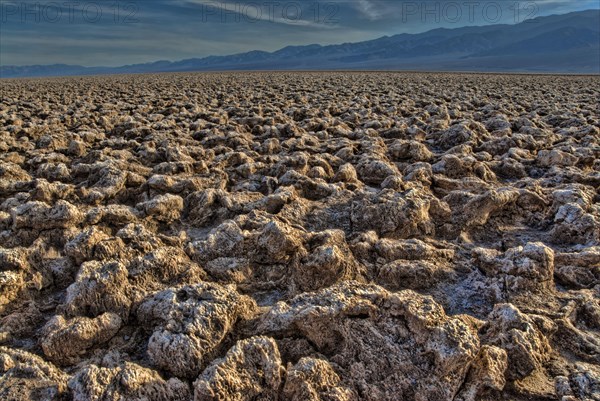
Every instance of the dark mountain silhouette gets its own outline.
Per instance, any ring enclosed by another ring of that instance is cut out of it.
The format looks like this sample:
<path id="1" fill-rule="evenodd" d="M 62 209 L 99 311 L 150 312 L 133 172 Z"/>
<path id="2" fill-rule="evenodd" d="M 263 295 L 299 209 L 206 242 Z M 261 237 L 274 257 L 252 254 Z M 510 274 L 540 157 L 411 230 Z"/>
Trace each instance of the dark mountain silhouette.
<path id="1" fill-rule="evenodd" d="M 0 66 L 0 78 L 22 77 L 188 71 L 245 70 L 434 70 L 461 71 L 540 72 L 585 73 L 600 74 L 600 10 L 588 10 L 574 13 L 534 18 L 515 25 L 504 24 L 450 29 L 441 28 L 418 34 L 399 34 L 362 42 L 323 46 L 315 44 L 304 46 L 288 46 L 274 52 L 254 51 L 231 55 L 189 59 L 175 62 L 165 61 L 116 67 L 85 67 L 59 64 L 40 66 Z"/>

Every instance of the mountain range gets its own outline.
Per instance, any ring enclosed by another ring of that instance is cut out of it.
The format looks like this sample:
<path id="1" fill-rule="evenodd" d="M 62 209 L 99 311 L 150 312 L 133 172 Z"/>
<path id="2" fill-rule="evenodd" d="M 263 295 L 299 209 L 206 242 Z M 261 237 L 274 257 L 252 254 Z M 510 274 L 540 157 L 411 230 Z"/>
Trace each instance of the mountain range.
<path id="1" fill-rule="evenodd" d="M 503 24 L 463 27 L 452 29 L 440 28 L 417 34 L 399 34 L 362 42 L 323 46 L 315 44 L 303 46 L 289 46 L 273 52 L 255 51 L 225 56 L 213 56 L 175 61 L 161 61 L 117 67 L 87 67 L 63 64 L 24 66 L 0 66 L 0 78 L 167 72 L 248 70 L 408 70 L 451 71 L 568 73 L 585 73 L 600 74 L 600 10 L 589 10 L 567 14 L 538 17 L 514 25 Z"/>

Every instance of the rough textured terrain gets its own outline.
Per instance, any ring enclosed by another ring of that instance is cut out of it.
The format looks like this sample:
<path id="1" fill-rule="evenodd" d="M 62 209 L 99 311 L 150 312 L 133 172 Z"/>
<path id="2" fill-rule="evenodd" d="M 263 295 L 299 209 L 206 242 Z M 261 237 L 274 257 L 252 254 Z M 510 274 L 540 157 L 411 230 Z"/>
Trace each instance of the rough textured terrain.
<path id="1" fill-rule="evenodd" d="M 316 401 L 383 400 L 518 400 L 600 401 L 600 77 L 366 73 L 257 73 L 125 76 L 42 80 L 1 80 L 0 84 L 0 399 L 138 401 L 270 400 Z"/>

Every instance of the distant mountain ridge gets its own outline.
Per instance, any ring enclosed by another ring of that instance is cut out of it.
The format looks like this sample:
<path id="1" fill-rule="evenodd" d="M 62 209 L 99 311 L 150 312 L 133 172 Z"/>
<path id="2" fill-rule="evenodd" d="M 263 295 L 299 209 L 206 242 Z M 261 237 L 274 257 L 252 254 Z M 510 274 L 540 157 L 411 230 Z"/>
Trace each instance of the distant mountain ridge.
<path id="1" fill-rule="evenodd" d="M 87 67 L 72 65 L 0 66 L 0 78 L 137 73 L 238 70 L 428 70 L 500 72 L 548 72 L 600 74 L 600 10 L 588 10 L 568 14 L 539 17 L 513 25 L 504 24 L 450 29 L 440 28 L 417 34 L 399 34 L 362 42 L 323 46 L 316 44 L 301 46 L 288 46 L 273 52 L 255 51 L 225 56 L 213 56 L 183 60 L 174 62 L 164 61 L 115 67 Z"/>

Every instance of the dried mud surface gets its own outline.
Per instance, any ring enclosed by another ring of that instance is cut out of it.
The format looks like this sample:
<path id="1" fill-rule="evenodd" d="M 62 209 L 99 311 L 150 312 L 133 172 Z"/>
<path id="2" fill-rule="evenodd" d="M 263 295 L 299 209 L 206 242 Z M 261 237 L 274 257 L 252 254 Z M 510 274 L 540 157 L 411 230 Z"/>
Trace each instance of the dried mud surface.
<path id="1" fill-rule="evenodd" d="M 41 80 L 0 81 L 0 397 L 4 400 L 437 400 L 600 400 L 600 78 L 508 75 L 357 73 L 242 73 L 127 76 Z"/>

